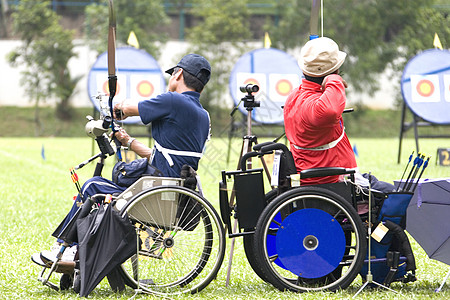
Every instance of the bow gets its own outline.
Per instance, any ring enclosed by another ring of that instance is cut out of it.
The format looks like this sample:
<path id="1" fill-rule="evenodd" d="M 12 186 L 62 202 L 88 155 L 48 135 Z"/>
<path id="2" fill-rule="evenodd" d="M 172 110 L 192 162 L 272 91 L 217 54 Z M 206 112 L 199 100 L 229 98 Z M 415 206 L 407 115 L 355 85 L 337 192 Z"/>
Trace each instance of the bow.
<path id="1" fill-rule="evenodd" d="M 117 83 L 117 79 L 115 65 L 115 54 L 116 32 L 116 18 L 113 5 L 113 0 L 109 0 L 109 20 L 108 43 L 107 55 L 108 61 L 108 77 L 109 95 L 109 99 L 108 103 L 110 108 L 110 112 L 112 120 L 111 125 L 113 133 L 113 138 L 117 148 L 117 152 L 116 150 L 118 160 L 122 160 L 120 149 L 121 143 L 115 137 L 115 133 L 117 132 L 117 128 L 114 124 L 113 103 L 113 99 L 116 93 Z"/>
<path id="2" fill-rule="evenodd" d="M 311 40 L 319 37 L 318 23 L 320 6 L 320 1 L 322 0 L 312 0 L 311 12 L 310 27 L 310 35 L 309 39 Z"/>

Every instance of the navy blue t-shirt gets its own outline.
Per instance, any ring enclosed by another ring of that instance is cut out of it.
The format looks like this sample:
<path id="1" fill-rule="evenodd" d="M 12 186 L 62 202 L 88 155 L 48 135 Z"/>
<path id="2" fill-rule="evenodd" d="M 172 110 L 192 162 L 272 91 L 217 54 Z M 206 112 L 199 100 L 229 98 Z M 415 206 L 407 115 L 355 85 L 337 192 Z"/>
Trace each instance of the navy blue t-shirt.
<path id="1" fill-rule="evenodd" d="M 139 102 L 138 106 L 140 118 L 145 125 L 151 122 L 153 139 L 163 147 L 167 149 L 200 153 L 203 151 L 205 142 L 208 139 L 210 122 L 208 114 L 199 101 L 200 93 L 192 91 L 182 93 L 170 92 L 164 93 L 152 99 Z M 171 155 L 174 165 L 171 167 L 166 159 L 159 150 L 154 149 L 155 152 L 151 163 L 163 173 L 166 177 L 179 177 L 182 165 L 187 164 L 197 170 L 199 158 L 189 156 Z"/>

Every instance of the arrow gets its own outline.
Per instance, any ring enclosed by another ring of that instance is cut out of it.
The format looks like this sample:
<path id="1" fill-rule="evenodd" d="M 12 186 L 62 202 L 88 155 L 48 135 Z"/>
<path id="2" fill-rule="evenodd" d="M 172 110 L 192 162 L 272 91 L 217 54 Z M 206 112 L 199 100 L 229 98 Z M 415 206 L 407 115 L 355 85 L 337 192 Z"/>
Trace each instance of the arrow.
<path id="1" fill-rule="evenodd" d="M 413 175 L 410 179 L 407 188 L 406 186 L 406 191 L 409 191 L 411 188 L 413 182 L 419 170 L 424 162 L 425 155 L 421 155 L 421 157 L 419 157 L 417 165 L 414 171 Z"/>
<path id="2" fill-rule="evenodd" d="M 429 156 L 425 162 L 424 162 L 422 170 L 418 177 L 416 181 L 416 183 L 412 191 L 414 194 L 416 187 L 417 189 L 417 186 L 421 177 L 428 165 L 429 161 L 431 157 Z"/>
<path id="3" fill-rule="evenodd" d="M 402 175 L 399 186 L 400 188 L 400 185 L 403 179 L 409 165 L 412 159 L 414 152 L 414 150 L 409 157 L 409 160 Z"/>

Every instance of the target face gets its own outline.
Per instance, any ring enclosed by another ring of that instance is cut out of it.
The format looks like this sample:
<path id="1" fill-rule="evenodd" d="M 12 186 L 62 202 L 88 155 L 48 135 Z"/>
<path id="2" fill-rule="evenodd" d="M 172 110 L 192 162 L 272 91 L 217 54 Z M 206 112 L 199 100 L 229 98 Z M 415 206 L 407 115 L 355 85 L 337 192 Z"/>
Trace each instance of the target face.
<path id="1" fill-rule="evenodd" d="M 109 82 L 107 81 L 105 81 L 102 86 L 102 92 L 105 94 L 109 96 L 110 95 L 109 90 L 110 92 L 109 86 Z M 120 84 L 117 83 L 116 86 L 116 94 L 119 94 L 120 92 Z"/>
<path id="2" fill-rule="evenodd" d="M 427 97 L 431 96 L 434 92 L 435 88 L 434 89 L 434 85 L 431 81 L 424 79 L 426 80 L 420 80 L 417 85 L 416 88 L 419 95 L 423 97 Z"/>
<path id="3" fill-rule="evenodd" d="M 103 94 L 109 96 L 109 84 L 108 80 L 105 76 L 101 74 L 97 74 L 96 76 L 97 90 L 98 92 Z M 117 75 L 117 81 L 115 97 L 122 97 L 122 95 L 126 94 L 126 90 L 124 90 L 122 86 L 122 82 L 125 82 L 126 78 L 126 77 L 121 75 Z"/>
<path id="4" fill-rule="evenodd" d="M 282 96 L 288 96 L 291 92 L 293 88 L 291 82 L 285 79 L 282 79 L 275 83 L 276 88 L 275 89 L 277 93 L 278 94 Z"/>
<path id="5" fill-rule="evenodd" d="M 130 75 L 130 87 L 134 87 L 130 91 L 130 98 L 134 99 L 143 100 L 152 98 L 163 92 L 161 89 L 161 87 L 158 75 L 148 74 L 138 74 L 134 75 Z"/>
<path id="6" fill-rule="evenodd" d="M 260 96 L 266 88 L 265 84 L 267 80 L 266 79 L 266 74 L 260 73 L 238 73 L 237 76 L 237 83 L 236 89 L 237 89 L 236 93 L 241 95 L 241 99 L 242 98 L 247 94 L 241 92 L 240 89 L 241 86 L 245 86 L 249 84 L 259 85 L 259 91 L 251 94 L 256 97 L 254 99 L 259 101 L 261 97 Z"/>
<path id="7" fill-rule="evenodd" d="M 296 74 L 270 74 L 269 78 L 270 86 L 270 98 L 275 101 L 284 103 L 286 100 L 288 95 L 292 92 L 294 88 L 298 87 L 300 84 L 300 76 Z"/>
<path id="8" fill-rule="evenodd" d="M 283 123 L 283 112 L 282 107 L 286 100 L 287 96 L 291 93 L 293 89 L 299 86 L 301 78 L 301 71 L 295 59 L 284 52 L 273 48 L 255 50 L 245 54 L 238 60 L 231 74 L 229 87 L 231 96 L 237 106 L 245 95 L 239 88 L 249 83 L 256 84 L 260 87 L 258 93 L 254 94 L 255 100 L 260 102 L 260 107 L 255 107 L 252 111 L 252 119 L 260 123 L 269 124 Z M 248 111 L 240 104 L 239 109 L 245 116 Z"/>
<path id="9" fill-rule="evenodd" d="M 412 75 L 411 78 L 412 98 L 412 102 L 439 102 L 440 98 L 439 77 L 436 75 L 428 75 L 424 76 L 416 75 Z"/>
<path id="10" fill-rule="evenodd" d="M 120 102 L 124 100 L 138 102 L 142 100 L 153 98 L 165 91 L 165 81 L 161 70 L 157 62 L 151 55 L 144 51 L 130 47 L 124 47 L 116 49 L 116 61 L 117 85 L 114 103 Z M 89 96 L 96 109 L 100 111 L 100 105 L 97 98 L 98 94 L 109 95 L 108 76 L 107 53 L 105 52 L 99 56 L 89 72 L 88 81 L 88 90 Z M 126 119 L 123 123 L 140 123 L 140 117 L 132 117 Z"/>
<path id="11" fill-rule="evenodd" d="M 136 89 L 139 95 L 143 97 L 149 97 L 153 94 L 154 90 L 152 83 L 146 80 L 139 82 L 138 85 L 137 84 Z"/>
<path id="12" fill-rule="evenodd" d="M 247 86 L 248 84 L 257 85 L 259 88 L 261 85 L 261 83 L 250 75 L 250 78 L 246 79 L 243 84 L 242 86 Z M 261 89 L 257 91 L 259 92 L 252 92 L 252 95 L 255 96 L 259 94 L 260 94 L 261 90 Z"/>

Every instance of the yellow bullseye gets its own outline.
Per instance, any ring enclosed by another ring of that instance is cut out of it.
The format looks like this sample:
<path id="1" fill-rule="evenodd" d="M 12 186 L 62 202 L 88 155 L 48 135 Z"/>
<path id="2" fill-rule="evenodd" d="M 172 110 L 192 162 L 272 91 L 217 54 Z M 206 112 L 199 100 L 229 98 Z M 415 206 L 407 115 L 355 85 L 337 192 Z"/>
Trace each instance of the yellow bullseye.
<path id="1" fill-rule="evenodd" d="M 432 82 L 424 79 L 425 80 L 420 80 L 417 85 L 417 92 L 423 97 L 428 97 L 434 93 L 434 86 Z"/>

